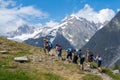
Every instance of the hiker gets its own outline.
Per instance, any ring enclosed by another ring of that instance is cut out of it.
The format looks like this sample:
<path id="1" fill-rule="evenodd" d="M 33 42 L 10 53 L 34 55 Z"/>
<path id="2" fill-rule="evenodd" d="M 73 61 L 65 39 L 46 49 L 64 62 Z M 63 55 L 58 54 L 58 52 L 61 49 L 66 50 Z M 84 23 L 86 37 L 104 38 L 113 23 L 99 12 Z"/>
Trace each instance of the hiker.
<path id="1" fill-rule="evenodd" d="M 101 67 L 102 59 L 102 57 L 101 56 L 97 54 L 95 59 L 96 59 L 98 67 Z"/>
<path id="2" fill-rule="evenodd" d="M 67 60 L 66 58 L 67 61 L 72 62 L 72 55 L 73 49 L 72 48 L 68 48 L 67 51 Z M 70 61 L 69 59 L 70 57 Z"/>
<path id="3" fill-rule="evenodd" d="M 83 54 L 81 49 L 79 49 L 78 53 L 80 60 L 80 64 L 81 70 L 84 70 L 84 64 L 85 58 L 85 54 Z"/>
<path id="4" fill-rule="evenodd" d="M 88 57 L 88 62 L 91 69 L 92 67 L 91 63 L 94 61 L 94 56 L 92 51 L 90 51 Z"/>
<path id="5" fill-rule="evenodd" d="M 56 49 L 58 57 L 58 60 L 62 60 L 62 46 L 60 44 L 56 44 Z"/>
<path id="6" fill-rule="evenodd" d="M 74 48 L 73 53 L 74 53 L 73 62 L 75 64 L 77 64 L 78 56 L 77 52 Z"/>
<path id="7" fill-rule="evenodd" d="M 49 39 L 45 37 L 43 40 L 44 40 L 44 52 L 45 54 L 49 52 L 49 50 L 47 49 L 49 49 L 48 45 Z"/>
<path id="8" fill-rule="evenodd" d="M 86 51 L 86 61 L 89 62 L 89 57 L 88 59 L 90 52 L 89 48 L 87 48 Z"/>

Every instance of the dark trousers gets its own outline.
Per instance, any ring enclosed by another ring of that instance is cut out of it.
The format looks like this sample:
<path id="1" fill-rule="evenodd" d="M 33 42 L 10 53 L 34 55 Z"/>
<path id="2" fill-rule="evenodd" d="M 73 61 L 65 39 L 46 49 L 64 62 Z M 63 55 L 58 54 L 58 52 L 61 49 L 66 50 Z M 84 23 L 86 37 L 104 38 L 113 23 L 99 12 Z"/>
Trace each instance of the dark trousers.
<path id="1" fill-rule="evenodd" d="M 102 62 L 103 61 L 98 61 L 98 67 L 100 67 Z"/>
<path id="2" fill-rule="evenodd" d="M 83 64 L 85 59 L 86 58 L 80 58 L 80 64 Z"/>
<path id="3" fill-rule="evenodd" d="M 73 63 L 77 64 L 78 56 L 74 56 L 73 61 Z"/>
<path id="4" fill-rule="evenodd" d="M 60 60 L 62 60 L 62 51 L 60 50 L 61 51 L 57 51 L 59 61 Z"/>
<path id="5" fill-rule="evenodd" d="M 67 57 L 68 60 L 69 56 L 72 61 L 72 54 L 68 54 Z"/>

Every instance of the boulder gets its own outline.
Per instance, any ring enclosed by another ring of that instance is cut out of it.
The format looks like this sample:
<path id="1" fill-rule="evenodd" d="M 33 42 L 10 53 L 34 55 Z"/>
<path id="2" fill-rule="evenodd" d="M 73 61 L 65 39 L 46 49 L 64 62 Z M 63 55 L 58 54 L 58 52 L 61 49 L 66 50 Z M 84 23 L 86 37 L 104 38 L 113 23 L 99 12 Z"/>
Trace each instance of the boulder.
<path id="1" fill-rule="evenodd" d="M 5 51 L 0 51 L 0 53 L 5 54 L 9 53 L 9 51 L 3 50 Z"/>
<path id="2" fill-rule="evenodd" d="M 15 57 L 14 60 L 21 63 L 26 62 L 30 61 L 28 60 L 30 59 L 26 56 L 21 56 L 23 57 Z"/>
<path id="3" fill-rule="evenodd" d="M 120 74 L 120 71 L 118 70 L 113 70 L 112 72 L 115 74 Z"/>

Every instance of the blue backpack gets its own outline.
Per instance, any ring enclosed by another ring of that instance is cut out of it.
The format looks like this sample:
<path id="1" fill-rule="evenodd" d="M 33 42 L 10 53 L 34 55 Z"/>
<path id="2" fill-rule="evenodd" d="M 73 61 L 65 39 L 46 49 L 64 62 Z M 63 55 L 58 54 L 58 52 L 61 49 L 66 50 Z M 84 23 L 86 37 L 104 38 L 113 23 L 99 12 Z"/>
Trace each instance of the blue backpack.
<path id="1" fill-rule="evenodd" d="M 79 50 L 77 53 L 78 57 L 81 57 L 81 52 Z"/>
<path id="2" fill-rule="evenodd" d="M 50 42 L 48 42 L 48 45 L 51 49 L 52 47 L 52 43 Z"/>
<path id="3" fill-rule="evenodd" d="M 72 52 L 72 48 L 68 48 L 68 54 L 71 54 Z"/>

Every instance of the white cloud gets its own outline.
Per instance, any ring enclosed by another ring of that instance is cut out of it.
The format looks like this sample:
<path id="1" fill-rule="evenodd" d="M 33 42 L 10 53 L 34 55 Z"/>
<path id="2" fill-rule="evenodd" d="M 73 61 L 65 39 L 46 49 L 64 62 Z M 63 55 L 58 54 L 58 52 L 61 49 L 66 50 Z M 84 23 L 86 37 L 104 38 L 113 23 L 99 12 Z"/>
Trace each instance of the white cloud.
<path id="1" fill-rule="evenodd" d="M 86 2 L 86 0 L 80 0 L 81 4 L 82 3 Z"/>
<path id="2" fill-rule="evenodd" d="M 6 32 L 11 31 L 17 29 L 18 26 L 22 24 L 33 24 L 34 22 L 34 20 L 46 18 L 48 17 L 48 14 L 45 12 L 39 10 L 35 8 L 33 7 L 35 6 L 26 6 L 22 7 L 21 5 L 17 5 L 14 1 L 15 0 L 0 0 L 0 32 Z"/>
<path id="3" fill-rule="evenodd" d="M 51 27 L 59 25 L 57 24 L 59 23 L 51 20 L 48 22 L 47 22 L 45 26 Z"/>
<path id="4" fill-rule="evenodd" d="M 9 6 L 15 6 L 17 4 L 12 0 L 0 0 L 0 8 L 5 8 Z"/>
<path id="5" fill-rule="evenodd" d="M 100 10 L 98 14 L 97 15 L 98 20 L 101 22 L 105 22 L 106 20 L 109 21 L 115 16 L 115 12 L 111 9 L 107 9 L 109 8 Z"/>
<path id="6" fill-rule="evenodd" d="M 93 7 L 92 9 L 88 4 L 86 4 L 83 9 L 80 10 L 76 13 L 75 14 L 80 17 L 86 18 L 87 20 L 97 22 L 95 23 L 99 22 L 103 23 L 104 21 L 108 20 L 108 21 L 112 19 L 115 15 L 115 12 L 111 9 L 105 8 L 107 9 L 103 9 L 98 12 L 94 11 Z"/>

